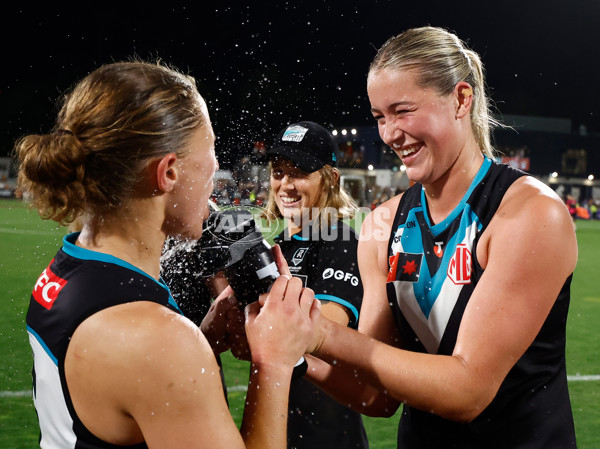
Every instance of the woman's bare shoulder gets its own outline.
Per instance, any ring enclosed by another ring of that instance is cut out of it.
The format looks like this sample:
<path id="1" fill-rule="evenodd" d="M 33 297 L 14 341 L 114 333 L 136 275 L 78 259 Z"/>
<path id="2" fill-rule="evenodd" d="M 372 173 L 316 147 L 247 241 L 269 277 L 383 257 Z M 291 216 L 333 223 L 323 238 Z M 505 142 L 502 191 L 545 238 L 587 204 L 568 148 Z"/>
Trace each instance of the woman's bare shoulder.
<path id="1" fill-rule="evenodd" d="M 206 338 L 194 323 L 180 314 L 154 302 L 146 301 L 138 301 L 107 308 L 91 316 L 80 325 L 73 336 L 69 349 L 77 350 L 83 348 L 87 354 L 94 354 L 98 357 L 86 357 L 88 363 L 93 364 L 103 360 L 122 366 L 132 372 L 147 369 L 149 360 L 161 360 L 166 363 L 182 363 L 190 356 L 207 363 L 214 357 Z M 154 368 L 160 364 L 151 364 Z M 96 368 L 101 369 L 101 364 Z"/>

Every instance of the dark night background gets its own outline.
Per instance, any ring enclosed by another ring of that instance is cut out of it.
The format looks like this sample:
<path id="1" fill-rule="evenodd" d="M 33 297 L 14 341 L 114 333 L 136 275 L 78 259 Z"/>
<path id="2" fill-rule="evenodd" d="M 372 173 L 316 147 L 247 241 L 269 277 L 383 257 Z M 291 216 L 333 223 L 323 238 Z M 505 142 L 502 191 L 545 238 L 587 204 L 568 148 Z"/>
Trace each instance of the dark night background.
<path id="1" fill-rule="evenodd" d="M 367 68 L 377 48 L 388 38 L 412 26 L 435 25 L 454 31 L 480 54 L 486 67 L 489 90 L 499 113 L 571 119 L 574 132 L 585 124 L 589 134 L 600 133 L 600 48 L 600 0 L 473 1 L 290 1 L 241 1 L 235 2 L 191 2 L 185 6 L 171 2 L 150 3 L 146 2 L 45 4 L 41 6 L 3 6 L 1 15 L 2 69 L 0 73 L 0 156 L 9 155 L 16 138 L 27 133 L 48 132 L 52 126 L 60 94 L 100 64 L 138 56 L 149 61 L 159 58 L 194 76 L 208 105 L 218 138 L 217 149 L 221 165 L 226 166 L 240 154 L 250 150 L 255 140 L 267 140 L 289 122 L 310 118 L 331 127 L 373 125 L 365 90 Z"/>

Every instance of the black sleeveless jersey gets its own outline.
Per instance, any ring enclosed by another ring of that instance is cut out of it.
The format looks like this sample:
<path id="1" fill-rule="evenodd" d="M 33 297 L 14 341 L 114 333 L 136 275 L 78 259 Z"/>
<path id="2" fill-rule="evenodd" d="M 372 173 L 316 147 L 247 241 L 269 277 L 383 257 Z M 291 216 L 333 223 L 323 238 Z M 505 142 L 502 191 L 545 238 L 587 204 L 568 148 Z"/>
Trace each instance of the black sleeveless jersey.
<path id="1" fill-rule="evenodd" d="M 135 301 L 150 301 L 158 303 L 180 313 L 166 285 L 156 280 L 132 265 L 113 256 L 84 249 L 75 245 L 78 233 L 65 236 L 62 247 L 38 279 L 33 289 L 26 320 L 29 339 L 33 352 L 33 396 L 40 427 L 40 446 L 44 449 L 89 449 L 124 448 L 102 441 L 89 432 L 81 422 L 74 409 L 65 379 L 64 362 L 70 340 L 77 326 L 93 314 L 109 307 Z M 144 443 L 129 448 L 147 448 Z"/>
<path id="2" fill-rule="evenodd" d="M 486 158 L 462 201 L 442 223 L 431 224 L 422 185 L 415 184 L 405 192 L 398 206 L 389 243 L 389 271 L 387 281 L 388 299 L 405 349 L 433 354 L 452 355 L 464 310 L 483 270 L 477 260 L 476 248 L 478 240 L 493 217 L 507 189 L 525 173 Z M 398 448 L 442 448 L 529 449 L 576 448 L 573 421 L 567 386 L 565 359 L 566 321 L 570 297 L 570 275 L 535 340 L 507 375 L 492 403 L 470 423 L 459 423 L 404 405 L 398 435 Z"/>
<path id="3" fill-rule="evenodd" d="M 357 261 L 357 237 L 353 229 L 341 220 L 324 229 L 310 225 L 304 226 L 301 232 L 290 237 L 287 230 L 274 239 L 279 244 L 293 276 L 300 278 L 305 286 L 313 290 L 317 299 L 324 302 L 334 302 L 346 307 L 351 317 L 348 326 L 356 328 L 358 321 L 363 292 Z M 368 449 L 368 442 L 361 415 L 337 402 L 312 383 L 303 378 L 296 378 L 291 381 L 288 420 L 288 449 Z"/>

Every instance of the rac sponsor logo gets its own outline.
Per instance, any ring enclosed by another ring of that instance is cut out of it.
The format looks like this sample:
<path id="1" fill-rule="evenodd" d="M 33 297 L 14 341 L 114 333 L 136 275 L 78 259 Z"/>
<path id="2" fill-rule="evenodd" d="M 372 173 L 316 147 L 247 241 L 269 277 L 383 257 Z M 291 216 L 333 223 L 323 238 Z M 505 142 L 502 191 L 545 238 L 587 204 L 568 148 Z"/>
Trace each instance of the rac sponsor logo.
<path id="1" fill-rule="evenodd" d="M 466 244 L 458 244 L 455 252 L 449 262 L 447 273 L 448 276 L 456 285 L 469 284 L 471 279 L 472 256 L 470 251 Z"/>
<path id="2" fill-rule="evenodd" d="M 45 308 L 49 310 L 52 306 L 62 288 L 66 285 L 68 281 L 57 276 L 49 269 L 53 261 L 50 264 L 42 273 L 35 284 L 33 291 L 33 296 L 36 301 Z"/>
<path id="3" fill-rule="evenodd" d="M 322 276 L 324 280 L 325 279 L 333 278 L 341 281 L 350 282 L 352 286 L 356 286 L 359 284 L 359 280 L 357 276 L 356 276 L 351 273 L 347 273 L 341 270 L 335 270 L 332 268 L 326 268 L 323 272 Z"/>

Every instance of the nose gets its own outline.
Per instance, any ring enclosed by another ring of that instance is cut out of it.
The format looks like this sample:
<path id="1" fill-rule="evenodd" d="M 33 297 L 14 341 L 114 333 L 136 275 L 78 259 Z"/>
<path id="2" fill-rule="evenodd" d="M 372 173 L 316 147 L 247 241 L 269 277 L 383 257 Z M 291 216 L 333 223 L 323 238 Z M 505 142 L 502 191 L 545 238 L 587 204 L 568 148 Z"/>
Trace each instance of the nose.
<path id="1" fill-rule="evenodd" d="M 281 179 L 281 186 L 282 188 L 290 190 L 294 188 L 294 177 L 289 174 L 285 174 Z"/>
<path id="2" fill-rule="evenodd" d="M 397 120 L 388 120 L 384 124 L 380 125 L 379 133 L 382 140 L 385 143 L 389 146 L 403 137 L 403 132 L 396 121 Z"/>

